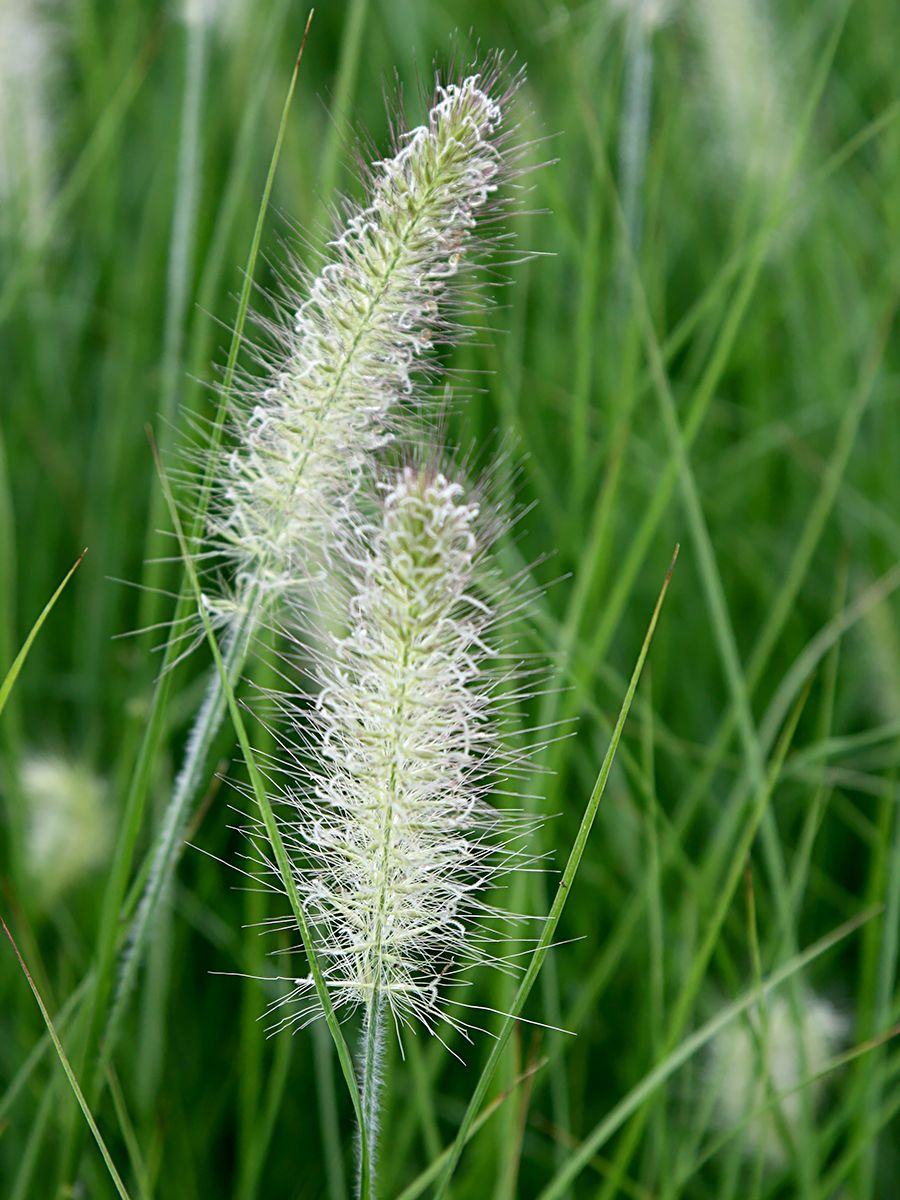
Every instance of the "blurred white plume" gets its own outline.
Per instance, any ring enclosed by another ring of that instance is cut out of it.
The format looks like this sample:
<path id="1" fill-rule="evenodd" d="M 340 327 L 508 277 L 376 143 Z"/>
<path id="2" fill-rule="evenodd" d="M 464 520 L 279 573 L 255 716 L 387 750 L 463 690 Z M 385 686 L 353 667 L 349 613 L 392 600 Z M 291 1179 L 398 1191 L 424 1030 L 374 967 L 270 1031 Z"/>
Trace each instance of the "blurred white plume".
<path id="1" fill-rule="evenodd" d="M 49 90 L 55 70 L 57 36 L 50 5 L 42 0 L 0 0 L 0 232 L 15 242 L 30 244 L 40 241 L 44 233 L 52 183 L 52 126 L 49 111 Z"/>

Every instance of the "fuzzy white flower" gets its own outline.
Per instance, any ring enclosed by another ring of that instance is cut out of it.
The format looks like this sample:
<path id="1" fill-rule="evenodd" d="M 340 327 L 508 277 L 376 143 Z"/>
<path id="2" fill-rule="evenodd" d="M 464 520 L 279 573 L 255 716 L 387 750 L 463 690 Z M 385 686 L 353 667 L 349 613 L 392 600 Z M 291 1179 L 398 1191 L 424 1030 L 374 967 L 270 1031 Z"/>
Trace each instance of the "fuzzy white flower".
<path id="1" fill-rule="evenodd" d="M 50 906 L 57 898 L 104 862 L 111 848 L 113 826 L 108 808 L 105 783 L 83 763 L 61 755 L 32 755 L 25 756 L 21 765 L 20 782 L 27 820 L 26 850 L 27 864 L 33 887 L 42 906 Z"/>
<path id="2" fill-rule="evenodd" d="M 0 229 L 20 241 L 35 242 L 43 235 L 51 183 L 51 124 L 48 112 L 48 89 L 54 71 L 55 39 L 47 3 L 37 0 L 0 0 Z"/>
<path id="3" fill-rule="evenodd" d="M 394 436 L 417 369 L 428 370 L 427 352 L 456 333 L 448 287 L 465 265 L 510 163 L 503 126 L 507 93 L 500 94 L 500 61 L 457 84 L 439 85 L 425 124 L 401 136 L 395 154 L 370 168 L 368 203 L 350 207 L 343 232 L 329 245 L 330 260 L 315 278 L 301 280 L 272 331 L 272 350 L 259 353 L 269 371 L 264 385 L 248 382 L 241 397 L 229 397 L 234 448 L 216 466 L 206 547 L 199 555 L 212 575 L 203 603 L 224 633 L 223 657 L 231 681 L 239 680 L 257 628 L 289 597 L 299 606 L 341 531 L 360 479 L 378 449 Z M 156 909 L 168 885 L 192 803 L 202 785 L 206 756 L 225 713 L 224 691 L 215 675 L 194 723 L 156 845 L 152 868 L 125 953 L 110 1024 L 116 1023 L 135 977 Z M 203 638 L 195 624 L 176 635 L 194 644 Z"/>
<path id="4" fill-rule="evenodd" d="M 763 184 L 776 181 L 787 162 L 790 150 L 791 100 L 779 48 L 777 31 L 766 0 L 693 0 L 691 11 L 703 47 L 709 88 L 697 90 L 706 100 L 726 159 L 740 174 Z"/>
<path id="5" fill-rule="evenodd" d="M 222 611 L 264 606 L 309 581 L 371 455 L 394 435 L 402 401 L 412 390 L 412 377 L 436 342 L 452 337 L 454 329 L 444 298 L 450 281 L 459 272 L 479 221 L 486 213 L 506 167 L 500 141 L 503 105 L 490 94 L 496 80 L 473 74 L 458 85 L 439 86 L 426 123 L 403 137 L 401 149 L 372 168 L 369 203 L 350 211 L 343 233 L 330 244 L 331 257 L 291 316 L 275 331 L 276 361 L 272 379 L 238 403 L 232 416 L 236 448 L 222 465 L 210 529 L 213 553 L 236 582 L 231 602 L 221 604 Z"/>
<path id="6" fill-rule="evenodd" d="M 470 966 L 499 961 L 494 943 L 512 917 L 487 903 L 484 893 L 502 874 L 525 865 L 523 841 L 534 821 L 517 811 L 494 809 L 485 798 L 492 785 L 515 770 L 514 754 L 502 743 L 498 711 L 513 695 L 498 692 L 487 638 L 497 613 L 479 597 L 476 578 L 483 549 L 483 518 L 457 482 L 424 467 L 407 467 L 386 487 L 381 524 L 371 529 L 349 605 L 349 633 L 333 637 L 318 658 L 319 693 L 315 714 L 294 716 L 299 747 L 283 771 L 283 835 L 335 1008 L 364 1008 L 370 1023 L 386 1006 L 398 1027 L 416 1019 L 432 1030 L 441 1018 L 465 1033 L 464 1005 L 449 994 Z M 311 981 L 302 978 L 280 1002 L 290 1007 L 281 1025 L 303 1024 L 320 1012 Z M 266 868 L 272 865 L 259 826 L 251 834 Z M 317 761 L 310 770 L 303 747 L 311 747 Z"/>
<path id="7" fill-rule="evenodd" d="M 762 1153 L 771 1166 L 785 1162 L 789 1149 L 784 1140 L 796 1129 L 801 1116 L 804 1099 L 797 1085 L 822 1070 L 836 1053 L 848 1030 L 847 1018 L 828 1001 L 806 989 L 799 996 L 799 1010 L 796 1014 L 789 997 L 781 994 L 768 999 L 764 1021 L 757 1010 L 743 1020 L 729 1025 L 712 1044 L 707 1068 L 710 1085 L 716 1089 L 716 1123 L 723 1129 L 733 1128 L 766 1103 L 773 1094 L 786 1093 L 776 1110 L 753 1119 L 742 1132 L 742 1144 L 748 1154 Z M 824 1083 L 823 1079 L 807 1085 L 813 1106 L 821 1099 Z"/>

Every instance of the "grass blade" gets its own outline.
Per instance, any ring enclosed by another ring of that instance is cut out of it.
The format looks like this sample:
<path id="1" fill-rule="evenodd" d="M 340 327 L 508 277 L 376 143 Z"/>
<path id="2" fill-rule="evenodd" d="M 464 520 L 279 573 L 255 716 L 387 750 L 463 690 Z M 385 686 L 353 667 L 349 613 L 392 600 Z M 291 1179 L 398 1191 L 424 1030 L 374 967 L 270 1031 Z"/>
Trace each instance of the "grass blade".
<path id="1" fill-rule="evenodd" d="M 26 817 L 25 806 L 20 793 L 14 749 L 14 735 L 11 730 L 4 729 L 5 748 L 10 752 L 10 778 L 6 798 L 9 826 L 9 850 L 12 877 L 19 891 L 24 889 L 25 821 Z M 67 573 L 39 615 L 0 684 L 0 716 L 2 714 L 34 642 L 43 625 L 72 576 L 87 553 L 85 548 Z"/>
<path id="2" fill-rule="evenodd" d="M 2 713 L 9 696 L 40 630 L 72 576 L 82 561 L 87 551 L 86 547 L 65 576 L 36 620 L 19 652 L 7 672 L 0 687 L 0 713 Z"/>
<path id="3" fill-rule="evenodd" d="M 593 1156 L 615 1133 L 673 1073 L 706 1045 L 729 1024 L 759 1002 L 760 989 L 755 983 L 742 997 L 728 1005 L 693 1034 L 686 1038 L 632 1089 L 588 1136 L 566 1165 L 540 1194 L 538 1200 L 557 1200 Z M 852 934 L 878 913 L 880 909 L 866 911 L 840 926 L 786 963 L 762 983 L 762 993 L 766 995 Z"/>
<path id="4" fill-rule="evenodd" d="M 332 197 L 336 187 L 339 171 L 339 154 L 345 146 L 350 115 L 350 110 L 360 59 L 368 6 L 368 0 L 351 0 L 344 21 L 332 109 L 332 122 L 322 155 L 319 172 L 319 192 L 322 197 Z"/>
<path id="5" fill-rule="evenodd" d="M 199 579 L 181 523 L 171 490 L 157 456 L 157 467 L 164 496 L 176 534 L 209 646 L 212 653 L 227 706 L 247 768 L 255 798 L 274 852 L 277 865 L 302 941 L 328 1028 L 332 1036 L 360 1129 L 361 1162 L 360 1166 L 361 1200 L 368 1200 L 368 1154 L 362 1105 L 350 1053 L 340 1028 L 314 948 L 297 888 L 292 865 L 289 859 L 267 795 L 262 774 L 259 769 L 221 652 L 203 598 Z"/>
<path id="6" fill-rule="evenodd" d="M 435 1200 L 444 1194 L 470 1134 L 470 1129 L 483 1102 L 490 1083 L 513 1029 L 515 1020 L 521 1012 L 547 956 L 581 860 L 605 788 L 615 755 L 656 627 L 678 554 L 677 546 L 660 592 L 606 753 L 540 938 L 510 1009 L 496 1037 L 489 1056 L 469 1103 L 436 1188 Z"/>
<path id="7" fill-rule="evenodd" d="M 49 1013 L 36 986 L 29 970 L 5 921 L 0 916 L 0 923 L 13 949 L 38 1005 L 48 1032 L 68 1080 L 95 1140 L 118 1193 L 122 1200 L 130 1200 L 129 1195 L 111 1157 L 64 1050 Z"/>
<path id="8" fill-rule="evenodd" d="M 153 766 L 162 735 L 172 675 L 170 668 L 177 652 L 171 641 L 167 647 L 130 786 L 119 838 L 102 909 L 98 949 L 97 982 L 87 1046 L 93 1046 L 99 1037 L 100 1025 L 109 995 L 119 935 L 119 922 L 138 835 L 142 822 Z M 224 425 L 226 398 L 232 385 L 246 321 L 264 225 L 311 19 L 311 11 L 304 33 L 282 109 L 279 127 L 261 199 L 245 270 L 217 413 L 211 427 L 210 442 L 212 450 L 220 443 Z M 195 531 L 204 520 L 212 483 L 212 456 L 198 493 L 198 502 L 193 524 Z M 176 608 L 174 628 L 188 611 L 192 592 L 186 579 Z M 102 1082 L 107 1057 L 96 1065 L 89 1094 L 93 1094 Z M 205 745 L 197 745 L 195 757 L 205 759 L 212 733 Z M 104 1038 L 105 1055 L 111 1055 L 115 1039 Z M 171 870 L 179 849 L 177 845 L 167 860 L 166 869 Z"/>

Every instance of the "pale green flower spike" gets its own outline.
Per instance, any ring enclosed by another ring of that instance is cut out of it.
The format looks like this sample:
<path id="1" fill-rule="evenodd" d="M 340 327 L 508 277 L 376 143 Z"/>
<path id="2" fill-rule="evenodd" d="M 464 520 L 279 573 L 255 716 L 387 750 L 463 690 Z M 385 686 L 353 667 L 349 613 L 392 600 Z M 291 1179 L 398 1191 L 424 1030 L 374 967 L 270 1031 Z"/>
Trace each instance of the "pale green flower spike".
<path id="1" fill-rule="evenodd" d="M 281 321 L 271 328 L 271 347 L 261 354 L 269 373 L 263 385 L 248 380 L 240 395 L 228 396 L 232 449 L 224 451 L 214 478 L 210 522 L 198 557 L 206 572 L 207 604 L 223 634 L 223 656 L 230 679 L 238 681 L 260 623 L 283 615 L 286 594 L 299 607 L 353 511 L 353 495 L 375 452 L 403 431 L 404 404 L 417 370 L 427 379 L 430 349 L 457 336 L 450 285 L 483 240 L 482 227 L 504 202 L 496 193 L 512 166 L 505 121 L 509 89 L 500 89 L 499 63 L 456 84 L 439 84 L 425 124 L 400 137 L 394 154 L 370 167 L 367 203 L 350 207 L 342 232 L 329 246 L 328 263 L 310 280 L 299 270 Z M 226 710 L 220 679 L 215 675 L 196 718 L 155 849 L 153 865 L 125 953 L 107 1033 L 108 1042 L 134 980 L 157 906 L 171 876 L 194 800 L 205 785 L 206 757 Z M 193 629 L 180 634 L 192 645 L 198 640 Z"/>
<path id="2" fill-rule="evenodd" d="M 351 560 L 345 636 L 332 635 L 316 654 L 319 694 L 314 715 L 285 701 L 297 749 L 280 753 L 271 767 L 275 782 L 282 782 L 282 839 L 292 859 L 298 888 L 334 1007 L 364 1014 L 360 1075 L 371 1163 L 375 1163 L 382 1029 L 387 1015 L 398 1032 L 416 1022 L 435 1033 L 441 1023 L 468 1038 L 474 1006 L 459 998 L 474 965 L 516 968 L 497 946 L 510 944 L 511 914 L 488 903 L 485 892 L 507 874 L 528 866 L 527 838 L 537 820 L 510 806 L 499 811 L 488 803 L 488 793 L 498 787 L 507 793 L 520 761 L 502 739 L 501 711 L 521 700 L 523 693 L 499 683 L 489 665 L 496 651 L 490 641 L 499 615 L 507 613 L 495 597 L 488 603 L 479 593 L 478 575 L 486 548 L 485 521 L 478 504 L 447 474 L 420 466 L 405 467 L 384 484 L 380 520 L 358 530 L 362 548 Z M 301 978 L 273 1006 L 287 1009 L 274 1028 L 302 1026 L 321 1014 L 311 977 Z M 269 877 L 273 858 L 260 823 L 250 830 L 257 857 Z M 504 666 L 504 685 L 516 677 L 515 667 Z M 284 882 L 276 875 L 274 886 L 284 892 Z"/>
<path id="3" fill-rule="evenodd" d="M 282 355 L 271 380 L 236 403 L 233 418 L 236 447 L 221 465 L 210 529 L 211 552 L 224 562 L 236 583 L 230 599 L 219 603 L 223 612 L 268 606 L 305 583 L 346 511 L 360 475 L 375 451 L 394 436 L 403 417 L 402 402 L 412 391 L 412 372 L 422 367 L 435 342 L 453 337 L 454 327 L 442 301 L 504 172 L 504 160 L 497 144 L 503 111 L 474 74 L 458 86 L 439 87 L 427 123 L 405 136 L 397 154 L 373 167 L 370 202 L 351 212 L 341 235 L 330 244 L 331 260 L 310 284 L 306 300 L 295 295 L 295 316 L 274 334 Z"/>

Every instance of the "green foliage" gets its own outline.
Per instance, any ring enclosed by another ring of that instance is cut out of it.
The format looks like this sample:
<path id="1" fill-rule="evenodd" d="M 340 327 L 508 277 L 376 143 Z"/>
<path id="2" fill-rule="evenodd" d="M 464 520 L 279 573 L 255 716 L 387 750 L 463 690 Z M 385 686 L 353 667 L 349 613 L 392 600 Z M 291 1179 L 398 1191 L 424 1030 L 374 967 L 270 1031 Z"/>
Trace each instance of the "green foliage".
<path id="1" fill-rule="evenodd" d="M 894 316 L 900 267 L 900 112 L 888 0 L 773 3 L 766 79 L 778 90 L 778 112 L 740 122 L 728 106 L 754 97 L 710 67 L 701 0 L 671 4 L 663 24 L 634 26 L 619 2 L 332 0 L 312 20 L 262 237 L 252 306 L 266 314 L 285 240 L 302 228 L 307 263 L 327 237 L 335 186 L 354 191 L 352 130 L 386 145 L 383 89 L 400 90 L 411 121 L 421 116 L 433 60 L 468 62 L 476 39 L 528 65 L 518 110 L 532 161 L 559 160 L 528 177 L 514 228 L 518 247 L 535 251 L 448 363 L 477 386 L 451 403 L 448 436 L 530 511 L 498 548 L 510 573 L 528 564 L 541 593 L 520 624 L 527 649 L 553 665 L 553 683 L 525 715 L 552 735 L 524 789 L 548 820 L 540 839 L 552 872 L 516 880 L 510 906 L 555 917 L 554 947 L 522 981 L 476 979 L 467 998 L 504 1042 L 450 1040 L 465 1065 L 423 1036 L 387 1046 L 380 1195 L 431 1195 L 462 1129 L 452 1197 L 885 1197 L 898 1173 L 898 915 L 900 911 L 900 640 L 897 630 L 900 542 L 900 432 Z M 13 950 L 0 954 L 0 1196 L 46 1198 L 79 1180 L 90 1197 L 117 1194 L 79 1105 L 133 1197 L 342 1198 L 352 1190 L 353 1111 L 327 1031 L 266 1040 L 260 1017 L 277 989 L 279 935 L 257 933 L 275 906 L 219 863 L 241 853 L 233 812 L 266 797 L 260 773 L 240 792 L 215 772 L 247 785 L 234 724 L 262 763 L 273 747 L 245 683 L 214 746 L 207 796 L 189 831 L 174 890 L 107 1064 L 98 1044 L 112 989 L 93 973 L 110 968 L 145 882 L 146 863 L 212 663 L 204 643 L 155 688 L 166 629 L 125 636 L 171 617 L 186 583 L 145 431 L 151 425 L 164 454 L 215 414 L 248 259 L 284 101 L 308 13 L 293 1 L 259 0 L 238 32 L 179 24 L 175 4 L 73 0 L 54 23 L 59 68 L 48 83 L 53 173 L 41 238 L 19 238 L 0 220 L 0 679 L 78 553 L 90 550 L 44 623 L 0 718 L 0 907 L 60 1041 L 65 1075 Z M 798 1012 L 811 989 L 847 1015 L 848 1037 L 831 1062 L 801 1061 L 801 1084 L 823 1073 L 827 1105 L 817 1112 L 805 1088 L 775 1165 L 718 1121 L 707 1046 L 730 1021 L 745 1021 L 758 1043 L 758 1110 L 779 1109 L 766 1063 L 765 997 L 777 988 Z M 119 848 L 109 868 L 84 875 L 46 909 L 27 893 L 25 755 L 60 750 L 106 780 Z M 682 550 L 631 711 L 622 705 L 675 542 Z M 528 1024 L 500 1017 L 521 999 Z M 153 598 L 120 580 L 164 589 Z"/>

